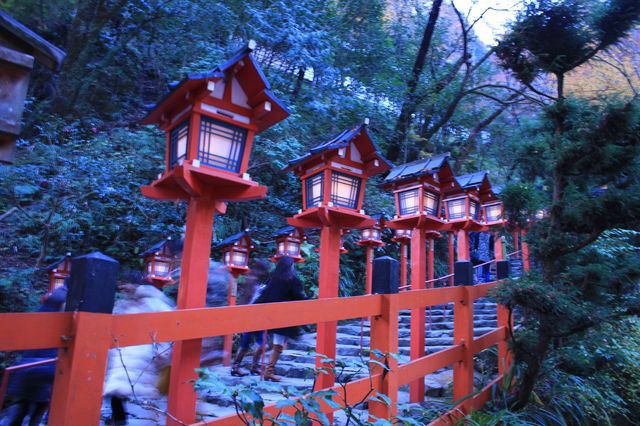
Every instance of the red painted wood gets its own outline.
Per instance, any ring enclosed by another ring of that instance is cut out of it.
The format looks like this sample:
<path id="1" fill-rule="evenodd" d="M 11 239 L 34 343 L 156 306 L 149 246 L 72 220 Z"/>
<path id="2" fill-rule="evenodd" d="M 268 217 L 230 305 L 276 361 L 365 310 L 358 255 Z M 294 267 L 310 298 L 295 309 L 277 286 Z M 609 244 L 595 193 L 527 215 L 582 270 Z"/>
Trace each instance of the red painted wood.
<path id="1" fill-rule="evenodd" d="M 462 297 L 456 300 L 454 304 L 454 344 L 463 346 L 463 352 L 462 361 L 454 364 L 453 369 L 454 378 L 453 391 L 453 400 L 456 401 L 460 400 L 472 393 L 474 389 L 473 376 L 474 371 L 473 360 L 474 330 L 474 308 L 473 299 L 469 294 L 467 286 L 462 286 Z M 471 402 L 468 398 L 461 405 L 466 413 L 470 412 Z"/>
<path id="2" fill-rule="evenodd" d="M 494 256 L 496 261 L 499 261 L 504 260 L 503 245 L 502 238 L 499 232 L 495 232 L 493 233 L 494 239 Z"/>
<path id="3" fill-rule="evenodd" d="M 68 347 L 68 337 L 72 335 L 73 320 L 71 312 L 39 313 L 0 313 L 0 351 L 13 351 L 45 348 Z"/>
<path id="4" fill-rule="evenodd" d="M 399 385 L 401 386 L 416 380 L 421 379 L 425 376 L 454 363 L 461 361 L 463 352 L 463 348 L 460 344 L 450 347 L 409 362 L 399 366 L 399 371 L 398 375 Z"/>
<path id="5" fill-rule="evenodd" d="M 425 230 L 422 228 L 414 228 L 412 232 L 411 245 L 411 290 L 414 291 L 424 289 L 426 285 L 426 241 Z M 419 307 L 411 310 L 411 330 L 410 353 L 410 359 L 414 360 L 425 356 L 425 311 L 424 307 Z M 421 402 L 424 400 L 425 390 L 424 381 L 422 378 L 415 381 L 410 384 L 410 402 Z"/>
<path id="6" fill-rule="evenodd" d="M 512 355 L 508 345 L 509 334 L 511 334 L 507 331 L 512 329 L 513 323 L 509 321 L 509 310 L 503 305 L 497 305 L 497 323 L 498 327 L 505 328 L 506 331 L 504 339 L 498 342 L 498 372 L 503 375 L 507 373 L 511 366 L 511 361 Z"/>
<path id="7" fill-rule="evenodd" d="M 430 281 L 428 287 L 433 288 L 435 284 L 434 280 L 435 276 L 435 242 L 434 238 L 428 238 L 427 267 L 427 280 Z"/>
<path id="8" fill-rule="evenodd" d="M 521 232 L 522 262 L 523 260 L 523 269 L 525 272 L 529 272 L 531 268 L 530 263 L 530 257 L 529 246 L 527 242 L 526 241 L 526 229 Z"/>
<path id="9" fill-rule="evenodd" d="M 367 246 L 365 250 L 366 250 L 366 267 L 365 290 L 365 294 L 372 294 L 372 284 L 373 266 L 374 248 L 371 246 Z"/>
<path id="10" fill-rule="evenodd" d="M 102 393 L 106 370 L 108 349 L 111 342 L 110 330 L 113 315 L 82 312 L 75 312 L 73 336 L 68 348 L 59 349 L 49 417 L 49 425 L 58 425 L 99 424 L 102 401 Z"/>
<path id="11" fill-rule="evenodd" d="M 376 349 L 385 354 L 397 354 L 398 350 L 398 330 L 399 296 L 396 294 L 382 295 L 382 314 L 371 319 L 371 335 L 370 346 L 372 350 Z M 392 356 L 378 357 L 371 353 L 371 358 L 386 365 L 390 370 L 386 372 L 382 367 L 374 364 L 371 369 L 372 374 L 383 374 L 381 386 L 376 390 L 389 397 L 391 401 L 391 405 L 387 405 L 380 402 L 370 401 L 368 406 L 369 414 L 378 418 L 382 418 L 390 420 L 397 415 L 397 399 L 399 384 L 397 360 Z"/>
<path id="12" fill-rule="evenodd" d="M 318 296 L 320 299 L 338 297 L 339 283 L 339 261 L 341 241 L 341 229 L 337 226 L 324 226 L 321 230 L 320 240 L 319 279 L 319 285 Z M 317 324 L 317 333 L 316 352 L 332 359 L 336 359 L 336 345 L 337 321 L 322 322 Z M 330 388 L 334 385 L 335 379 L 334 374 L 320 374 L 316 382 L 316 389 Z M 316 361 L 316 367 L 323 366 L 320 356 Z"/>
<path id="13" fill-rule="evenodd" d="M 457 261 L 466 261 L 470 260 L 468 233 L 465 229 L 461 229 L 457 231 L 457 246 L 456 244 L 457 252 Z"/>
<path id="14" fill-rule="evenodd" d="M 186 223 L 186 230 L 177 300 L 177 309 L 200 308 L 205 306 L 211 246 L 215 202 L 209 198 L 193 198 L 188 204 Z M 185 423 L 191 423 L 195 421 L 195 414 L 196 394 L 192 383 L 197 377 L 195 370 L 200 366 L 201 338 L 175 342 L 172 353 L 172 364 L 169 387 L 168 412 L 178 420 Z M 179 425 L 177 421 L 169 419 L 167 425 Z"/>
<path id="15" fill-rule="evenodd" d="M 447 236 L 448 258 L 448 274 L 451 275 L 454 273 L 455 252 L 454 241 L 454 236 L 453 232 L 447 232 Z M 454 277 L 452 276 L 449 279 L 449 285 L 453 287 L 454 281 Z"/>
<path id="16" fill-rule="evenodd" d="M 407 244 L 403 243 L 400 243 L 400 287 L 404 287 L 405 291 L 407 288 L 408 280 L 407 282 L 408 277 L 407 270 L 407 250 L 408 252 Z"/>

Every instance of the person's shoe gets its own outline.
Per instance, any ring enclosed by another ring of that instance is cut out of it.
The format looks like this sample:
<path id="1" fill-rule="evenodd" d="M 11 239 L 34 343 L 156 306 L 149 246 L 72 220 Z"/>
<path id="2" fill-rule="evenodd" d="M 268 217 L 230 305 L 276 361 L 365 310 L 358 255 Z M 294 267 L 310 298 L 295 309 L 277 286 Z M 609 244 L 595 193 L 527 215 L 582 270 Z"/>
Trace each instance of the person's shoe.
<path id="1" fill-rule="evenodd" d="M 250 373 L 240 367 L 242 361 L 244 357 L 248 352 L 248 349 L 240 348 L 237 353 L 232 365 L 230 375 L 237 377 L 242 377 L 246 376 Z"/>
<path id="2" fill-rule="evenodd" d="M 256 350 L 253 355 L 252 364 L 250 371 L 251 376 L 252 375 L 256 375 L 257 376 L 262 374 L 261 362 L 261 358 L 263 354 L 264 350 L 262 346 L 261 346 L 256 349 Z"/>
<path id="3" fill-rule="evenodd" d="M 241 368 L 240 365 L 233 364 L 231 368 L 231 370 L 230 374 L 235 377 L 242 377 L 246 376 L 250 374 L 247 370 Z"/>
<path id="4" fill-rule="evenodd" d="M 273 349 L 271 355 L 269 363 L 266 367 L 264 373 L 264 380 L 269 381 L 276 382 L 280 382 L 281 378 L 275 375 L 275 366 L 283 350 L 283 345 L 273 345 Z"/>

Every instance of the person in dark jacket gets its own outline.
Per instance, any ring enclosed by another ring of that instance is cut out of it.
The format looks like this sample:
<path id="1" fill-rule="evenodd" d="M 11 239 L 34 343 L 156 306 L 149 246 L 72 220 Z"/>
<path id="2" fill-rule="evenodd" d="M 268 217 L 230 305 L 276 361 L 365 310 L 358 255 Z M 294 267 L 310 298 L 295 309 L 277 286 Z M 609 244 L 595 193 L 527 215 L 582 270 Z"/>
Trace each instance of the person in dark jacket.
<path id="1" fill-rule="evenodd" d="M 239 347 L 233 362 L 231 369 L 231 375 L 241 377 L 249 374 L 256 375 L 261 375 L 260 363 L 260 359 L 264 350 L 264 331 L 255 331 L 253 332 L 246 332 L 241 334 Z M 247 276 L 242 286 L 239 299 L 241 304 L 251 304 L 255 303 L 264 288 L 269 276 L 269 266 L 266 262 L 260 261 L 256 261 Z M 241 368 L 242 361 L 251 348 L 252 343 L 256 346 L 254 351 L 251 369 L 248 372 Z"/>
<path id="2" fill-rule="evenodd" d="M 280 258 L 265 287 L 258 298 L 255 303 L 270 303 L 303 300 L 307 299 L 301 282 L 296 273 L 294 260 L 288 256 Z M 270 381 L 279 382 L 280 378 L 274 374 L 275 370 L 275 366 L 281 354 L 288 339 L 295 338 L 301 334 L 300 327 L 295 326 L 270 330 L 273 336 L 273 348 L 269 362 L 264 371 L 264 379 Z"/>
<path id="3" fill-rule="evenodd" d="M 29 426 L 39 425 L 44 414 L 48 408 L 55 374 L 55 364 L 52 363 L 18 370 L 11 374 L 7 390 L 7 395 L 11 400 L 16 402 L 17 409 L 9 422 L 9 426 L 19 426 L 30 413 Z M 37 312 L 57 312 L 62 310 L 67 297 L 67 286 L 65 285 L 57 288 L 45 297 Z M 20 365 L 43 361 L 57 357 L 57 348 L 22 350 L 20 361 L 15 365 Z"/>

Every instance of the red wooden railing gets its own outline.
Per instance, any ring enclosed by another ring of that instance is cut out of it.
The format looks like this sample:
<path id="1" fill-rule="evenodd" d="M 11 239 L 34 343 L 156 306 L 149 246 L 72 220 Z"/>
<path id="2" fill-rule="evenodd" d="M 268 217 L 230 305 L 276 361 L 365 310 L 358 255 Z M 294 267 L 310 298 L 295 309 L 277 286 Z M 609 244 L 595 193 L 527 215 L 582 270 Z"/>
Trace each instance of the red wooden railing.
<path id="1" fill-rule="evenodd" d="M 433 424 L 448 424 L 484 404 L 490 396 L 492 387 L 499 382 L 509 363 L 506 343 L 508 320 L 506 309 L 498 305 L 498 328 L 475 339 L 473 318 L 474 300 L 486 296 L 488 291 L 495 286 L 496 282 L 472 286 L 461 286 L 409 291 L 390 295 L 373 295 L 266 304 L 182 310 L 167 312 L 115 315 L 80 312 L 70 313 L 24 313 L 0 314 L 0 351 L 10 351 L 56 347 L 60 348 L 49 419 L 51 425 L 91 425 L 99 423 L 102 394 L 108 350 L 112 348 L 163 342 L 182 341 L 264 329 L 265 323 L 274 328 L 367 317 L 371 317 L 370 348 L 385 353 L 395 353 L 398 349 L 398 315 L 400 310 L 422 308 L 454 302 L 454 344 L 449 348 L 400 365 L 391 356 L 387 361 L 391 370 L 384 373 L 375 365 L 371 377 L 347 383 L 347 405 L 360 401 L 372 387 L 392 399 L 392 406 L 370 401 L 369 413 L 386 419 L 396 414 L 398 388 L 449 365 L 453 365 L 454 399 L 464 401 Z M 498 344 L 498 377 L 478 393 L 463 400 L 467 396 L 474 394 L 473 375 L 473 354 Z M 234 415 L 206 422 L 217 425 L 235 425 L 240 423 Z M 328 413 L 335 410 L 324 404 L 322 409 Z M 336 391 L 342 396 L 343 389 L 336 386 Z M 271 406 L 265 409 L 274 413 L 275 407 Z"/>

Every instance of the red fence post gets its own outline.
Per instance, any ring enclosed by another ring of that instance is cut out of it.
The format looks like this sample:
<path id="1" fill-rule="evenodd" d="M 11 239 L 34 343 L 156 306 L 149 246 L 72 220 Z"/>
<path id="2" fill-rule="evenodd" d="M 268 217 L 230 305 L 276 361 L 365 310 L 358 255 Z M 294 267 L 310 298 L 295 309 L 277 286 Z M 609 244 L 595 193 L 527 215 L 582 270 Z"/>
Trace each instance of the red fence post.
<path id="1" fill-rule="evenodd" d="M 526 273 L 530 271 L 530 255 L 528 243 L 526 241 L 526 230 L 522 230 L 524 231 L 521 231 L 521 245 L 522 255 L 523 269 Z"/>
<path id="2" fill-rule="evenodd" d="M 462 361 L 458 362 L 453 365 L 453 380 L 454 384 L 453 393 L 453 400 L 458 401 L 471 394 L 474 390 L 474 367 L 473 363 L 474 353 L 473 354 L 474 324 L 473 320 L 474 312 L 474 306 L 470 291 L 473 287 L 462 286 L 461 298 L 455 301 L 454 308 L 454 344 L 459 345 L 463 345 L 463 354 Z M 472 405 L 473 399 L 469 398 L 462 403 L 463 411 L 468 414 Z"/>
<path id="3" fill-rule="evenodd" d="M 372 351 L 376 349 L 384 354 L 392 354 L 396 355 L 398 350 L 398 330 L 399 296 L 396 294 L 384 294 L 382 302 L 382 310 L 381 315 L 373 317 L 371 324 L 371 334 L 370 347 Z M 399 385 L 397 360 L 394 356 L 376 357 L 373 353 L 370 358 L 382 363 L 386 363 L 389 370 L 385 370 L 380 366 L 373 364 L 371 370 L 371 375 L 382 373 L 383 377 L 380 389 L 375 389 L 380 393 L 386 395 L 392 401 L 389 406 L 383 403 L 374 401 L 369 401 L 369 414 L 379 418 L 390 419 L 397 414 L 397 397 Z"/>
<path id="4" fill-rule="evenodd" d="M 426 231 L 422 228 L 415 228 L 412 233 L 411 240 L 411 290 L 417 290 L 424 289 L 426 285 Z M 411 310 L 410 360 L 421 358 L 425 355 L 425 306 Z M 424 379 L 420 379 L 410 383 L 410 402 L 420 402 L 424 401 L 425 390 Z"/>
<path id="5" fill-rule="evenodd" d="M 108 350 L 111 342 L 111 327 L 112 315 L 83 312 L 75 312 L 74 317 L 73 335 L 67 337 L 72 340 L 67 348 L 61 348 L 58 354 L 49 419 L 49 425 L 99 425 L 102 401 L 103 385 L 106 371 Z"/>

